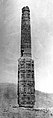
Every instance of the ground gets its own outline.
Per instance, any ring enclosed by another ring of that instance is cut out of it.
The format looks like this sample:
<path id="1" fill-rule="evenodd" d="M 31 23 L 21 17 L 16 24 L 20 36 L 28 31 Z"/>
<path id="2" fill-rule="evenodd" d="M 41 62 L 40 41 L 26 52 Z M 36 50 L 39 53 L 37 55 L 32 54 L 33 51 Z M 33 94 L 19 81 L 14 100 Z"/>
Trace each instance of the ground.
<path id="1" fill-rule="evenodd" d="M 7 110 L 2 111 L 0 108 L 0 118 L 53 118 L 53 110 L 45 109 L 30 109 L 22 108 L 18 106 L 15 108 L 11 107 Z"/>
<path id="2" fill-rule="evenodd" d="M 37 91 L 35 91 L 35 105 L 33 109 L 30 109 L 22 108 L 18 106 L 18 102 L 16 101 L 18 101 L 17 92 L 16 85 L 12 84 L 0 84 L 0 118 L 53 118 L 53 94 L 47 94 Z"/>

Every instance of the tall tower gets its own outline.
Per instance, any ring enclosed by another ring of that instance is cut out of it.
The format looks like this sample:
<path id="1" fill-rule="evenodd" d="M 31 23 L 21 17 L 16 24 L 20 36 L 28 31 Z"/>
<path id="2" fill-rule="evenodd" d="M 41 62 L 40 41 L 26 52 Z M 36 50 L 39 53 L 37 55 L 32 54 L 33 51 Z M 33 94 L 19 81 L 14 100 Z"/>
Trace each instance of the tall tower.
<path id="1" fill-rule="evenodd" d="M 21 27 L 21 56 L 18 60 L 18 103 L 20 107 L 28 107 L 26 108 L 30 107 L 33 107 L 35 102 L 35 88 L 34 73 L 34 62 L 31 56 L 32 56 L 31 53 L 31 34 L 30 19 L 30 11 L 28 6 L 22 8 L 22 12 Z"/>

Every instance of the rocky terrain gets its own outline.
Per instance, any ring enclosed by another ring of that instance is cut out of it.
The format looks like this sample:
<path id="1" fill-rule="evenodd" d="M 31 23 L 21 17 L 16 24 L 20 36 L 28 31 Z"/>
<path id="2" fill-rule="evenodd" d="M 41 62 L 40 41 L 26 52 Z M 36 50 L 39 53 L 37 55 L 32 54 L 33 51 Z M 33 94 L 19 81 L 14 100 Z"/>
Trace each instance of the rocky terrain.
<path id="1" fill-rule="evenodd" d="M 35 105 L 33 109 L 19 108 L 18 104 L 17 103 L 17 97 L 18 99 L 17 94 L 17 86 L 14 84 L 0 84 L 0 118 L 53 118 L 53 94 L 47 94 L 36 90 L 35 93 Z"/>

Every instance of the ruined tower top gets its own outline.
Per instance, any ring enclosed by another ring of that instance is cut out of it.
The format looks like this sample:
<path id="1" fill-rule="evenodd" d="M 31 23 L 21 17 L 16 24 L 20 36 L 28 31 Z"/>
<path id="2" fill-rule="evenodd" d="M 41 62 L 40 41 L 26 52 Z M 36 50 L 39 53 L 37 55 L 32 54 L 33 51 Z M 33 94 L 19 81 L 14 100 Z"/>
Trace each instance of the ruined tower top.
<path id="1" fill-rule="evenodd" d="M 27 57 L 25 56 L 31 57 L 31 33 L 30 20 L 30 10 L 28 6 L 24 7 L 22 9 L 22 15 L 21 28 L 21 57 L 23 56 Z"/>
<path id="2" fill-rule="evenodd" d="M 22 8 L 22 14 L 25 10 L 26 11 L 30 12 L 30 10 L 28 6 Z"/>

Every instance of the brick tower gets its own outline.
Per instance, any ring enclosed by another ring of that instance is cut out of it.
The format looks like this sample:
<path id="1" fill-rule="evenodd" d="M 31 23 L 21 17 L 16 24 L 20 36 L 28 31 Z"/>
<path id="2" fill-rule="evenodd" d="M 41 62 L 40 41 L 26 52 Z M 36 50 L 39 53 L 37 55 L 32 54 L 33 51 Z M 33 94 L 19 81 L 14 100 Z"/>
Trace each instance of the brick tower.
<path id="1" fill-rule="evenodd" d="M 32 56 L 31 53 L 31 34 L 30 19 L 30 11 L 28 6 L 22 8 L 22 12 L 21 27 L 21 56 L 18 60 L 18 103 L 20 107 L 24 107 L 28 108 L 32 107 L 31 108 L 34 106 L 35 100 L 35 88 L 34 73 L 34 61 L 31 56 Z"/>

